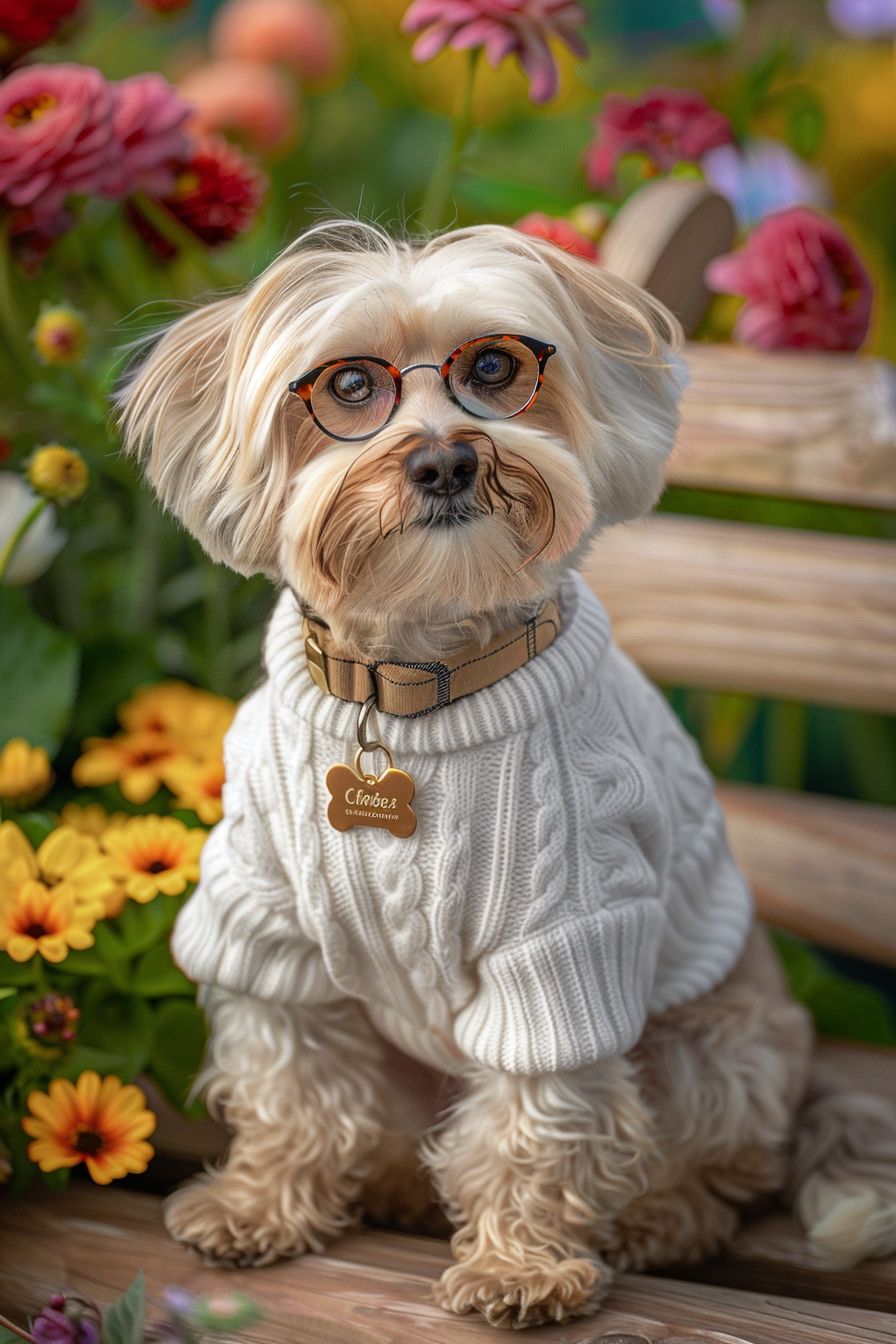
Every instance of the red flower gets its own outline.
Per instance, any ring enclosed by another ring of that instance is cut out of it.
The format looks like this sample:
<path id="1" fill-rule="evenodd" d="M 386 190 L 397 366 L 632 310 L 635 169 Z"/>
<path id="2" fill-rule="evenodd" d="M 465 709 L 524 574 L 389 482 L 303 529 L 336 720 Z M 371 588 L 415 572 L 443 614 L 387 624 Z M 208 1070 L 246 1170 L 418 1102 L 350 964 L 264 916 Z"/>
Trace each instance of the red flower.
<path id="1" fill-rule="evenodd" d="M 172 13 L 187 8 L 192 0 L 137 0 L 141 5 L 148 10 L 160 14 Z"/>
<path id="2" fill-rule="evenodd" d="M 794 348 L 836 350 L 855 350 L 863 343 L 869 328 L 873 294 L 871 278 L 842 230 L 829 218 L 803 206 L 766 216 L 739 252 L 715 259 L 707 269 L 707 283 L 718 292 L 745 295 L 746 301 L 738 316 L 735 333 L 746 342 L 762 349 Z"/>
<path id="3" fill-rule="evenodd" d="M 71 193 L 101 192 L 120 169 L 123 152 L 114 128 L 116 93 L 98 70 L 77 64 L 63 63 L 21 67 L 0 83 L 0 196 L 10 206 L 28 208 L 35 229 L 58 216 L 66 197 Z"/>
<path id="4" fill-rule="evenodd" d="M 106 192 L 118 196 L 141 190 L 160 197 L 173 189 L 177 168 L 188 156 L 191 143 L 183 127 L 193 109 L 160 74 L 145 73 L 123 80 L 116 86 L 117 96 L 114 125 L 123 156 L 118 178 L 107 183 Z"/>
<path id="5" fill-rule="evenodd" d="M 600 189 L 612 190 L 615 184 L 615 170 L 619 159 L 628 153 L 644 153 L 658 171 L 670 171 L 679 161 L 696 162 L 712 148 L 731 142 L 733 136 L 729 120 L 716 110 L 698 92 L 673 88 L 655 87 L 636 100 L 620 94 L 608 94 L 596 119 L 597 135 L 586 154 L 586 170 L 589 184 Z"/>
<path id="6" fill-rule="evenodd" d="M 62 23 L 78 9 L 82 0 L 0 0 L 0 60 L 6 61 L 10 47 L 14 54 L 39 46 L 53 36 Z"/>
<path id="7" fill-rule="evenodd" d="M 596 261 L 598 253 L 594 242 L 583 235 L 566 219 L 551 217 L 541 212 L 532 212 L 513 224 L 517 230 L 525 234 L 542 238 L 571 253 L 587 260 Z"/>

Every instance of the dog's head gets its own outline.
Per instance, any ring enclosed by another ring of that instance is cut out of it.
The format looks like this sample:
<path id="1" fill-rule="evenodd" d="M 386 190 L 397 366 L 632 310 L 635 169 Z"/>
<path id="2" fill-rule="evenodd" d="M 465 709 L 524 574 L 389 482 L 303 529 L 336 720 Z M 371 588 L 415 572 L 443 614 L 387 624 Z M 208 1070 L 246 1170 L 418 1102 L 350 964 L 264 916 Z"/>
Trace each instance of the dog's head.
<path id="1" fill-rule="evenodd" d="M 416 245 L 394 240 L 374 226 L 348 221 L 316 226 L 290 247 L 242 293 L 213 302 L 174 323 L 122 386 L 120 405 L 125 447 L 139 456 L 160 499 L 201 542 L 211 556 L 246 574 L 262 571 L 290 584 L 352 646 L 390 631 L 456 629 L 528 606 L 549 590 L 602 526 L 646 512 L 661 490 L 663 464 L 674 439 L 681 379 L 676 321 L 643 291 L 546 243 L 501 226 L 470 227 Z"/>

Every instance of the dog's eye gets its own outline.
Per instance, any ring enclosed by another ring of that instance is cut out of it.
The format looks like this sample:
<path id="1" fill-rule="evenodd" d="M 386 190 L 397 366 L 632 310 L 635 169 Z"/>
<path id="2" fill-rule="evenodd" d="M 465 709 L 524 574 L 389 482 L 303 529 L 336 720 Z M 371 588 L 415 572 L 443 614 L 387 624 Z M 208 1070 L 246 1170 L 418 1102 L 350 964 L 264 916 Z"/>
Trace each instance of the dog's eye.
<path id="1" fill-rule="evenodd" d="M 489 348 L 479 353 L 474 361 L 471 372 L 473 379 L 478 383 L 493 387 L 503 386 L 510 382 L 516 373 L 517 361 L 508 352 L 495 348 Z"/>
<path id="2" fill-rule="evenodd" d="M 370 376 L 363 368 L 356 366 L 350 366 L 341 369 L 334 375 L 329 384 L 329 390 L 338 400 L 347 403 L 359 403 L 365 401 L 371 395 L 372 387 Z"/>

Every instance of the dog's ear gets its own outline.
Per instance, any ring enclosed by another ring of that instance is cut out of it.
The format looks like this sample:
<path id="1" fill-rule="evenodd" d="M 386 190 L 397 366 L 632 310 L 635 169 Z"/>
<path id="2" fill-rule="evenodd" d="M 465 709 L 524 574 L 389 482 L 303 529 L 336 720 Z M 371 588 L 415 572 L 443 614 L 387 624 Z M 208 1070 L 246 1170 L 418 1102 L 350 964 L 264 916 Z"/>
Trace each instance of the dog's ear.
<path id="1" fill-rule="evenodd" d="M 542 262 L 549 268 L 569 305 L 569 330 L 583 332 L 585 348 L 567 363 L 574 391 L 592 423 L 590 448 L 586 451 L 584 465 L 590 477 L 600 525 L 635 518 L 650 509 L 663 489 L 663 467 L 675 440 L 679 420 L 678 403 L 688 377 L 681 354 L 682 334 L 678 320 L 652 295 L 593 262 L 586 261 L 542 240 L 526 239 L 539 247 Z"/>
<path id="2" fill-rule="evenodd" d="M 236 294 L 209 303 L 169 325 L 146 355 L 136 361 L 122 379 L 116 398 L 124 451 L 137 458 L 160 500 L 201 543 L 209 555 L 242 573 L 276 572 L 277 524 L 287 479 L 282 454 L 267 452 L 275 424 L 257 415 L 239 391 L 239 375 L 247 360 L 238 322 L 248 295 Z"/>

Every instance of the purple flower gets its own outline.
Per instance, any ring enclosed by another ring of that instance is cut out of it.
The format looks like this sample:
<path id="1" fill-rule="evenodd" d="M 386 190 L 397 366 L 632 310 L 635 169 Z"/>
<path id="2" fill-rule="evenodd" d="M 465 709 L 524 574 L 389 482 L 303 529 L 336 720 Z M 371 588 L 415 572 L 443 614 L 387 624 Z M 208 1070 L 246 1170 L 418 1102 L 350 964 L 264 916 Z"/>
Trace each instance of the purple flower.
<path id="1" fill-rule="evenodd" d="M 94 1303 L 78 1296 L 55 1293 L 40 1314 L 31 1324 L 31 1333 L 37 1344 L 101 1344 L 101 1317 Z"/>
<path id="2" fill-rule="evenodd" d="M 828 0 L 828 15 L 834 26 L 847 36 L 855 39 L 864 40 L 886 37 L 896 33 L 896 0 Z"/>
<path id="3" fill-rule="evenodd" d="M 707 20 L 718 34 L 725 38 L 733 37 L 741 26 L 744 18 L 744 5 L 743 0 L 701 0 L 701 5 Z"/>
<path id="4" fill-rule="evenodd" d="M 748 142 L 741 148 L 731 144 L 716 147 L 706 153 L 700 162 L 707 182 L 731 203 L 741 225 L 751 227 L 769 214 L 798 205 L 827 206 L 831 198 L 824 174 L 811 168 L 785 145 L 774 141 L 757 139 Z"/>

